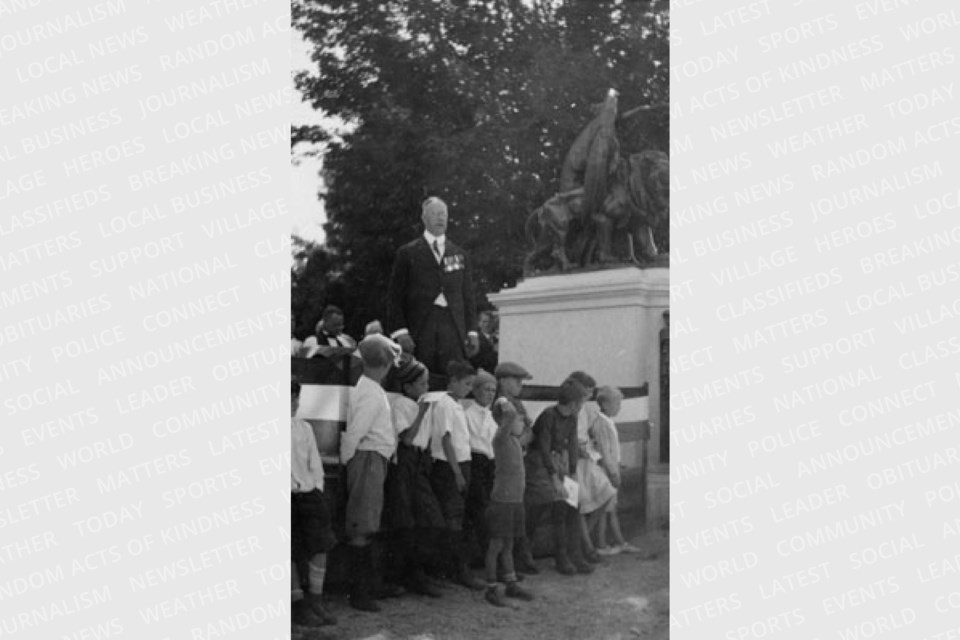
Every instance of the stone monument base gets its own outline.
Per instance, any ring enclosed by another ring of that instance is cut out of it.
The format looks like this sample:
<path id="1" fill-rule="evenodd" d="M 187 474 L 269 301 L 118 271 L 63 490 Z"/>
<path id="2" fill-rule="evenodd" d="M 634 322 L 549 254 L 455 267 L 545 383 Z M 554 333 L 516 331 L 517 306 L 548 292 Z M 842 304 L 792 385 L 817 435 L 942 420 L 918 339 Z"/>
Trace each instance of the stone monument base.
<path id="1" fill-rule="evenodd" d="M 524 400 L 534 416 L 555 400 L 555 390 L 569 373 L 579 369 L 590 373 L 600 384 L 620 387 L 626 393 L 622 409 L 616 420 L 621 439 L 622 461 L 630 475 L 645 474 L 648 467 L 664 468 L 660 461 L 660 332 L 664 327 L 663 312 L 669 309 L 669 271 L 665 268 L 640 269 L 630 267 L 527 278 L 514 288 L 489 296 L 500 312 L 500 361 L 517 361 L 532 374 Z M 648 522 L 656 523 L 669 518 L 669 505 L 662 494 L 650 499 L 650 483 L 642 480 L 636 487 L 646 487 L 646 496 L 621 496 L 626 507 L 644 505 Z M 658 484 L 658 495 L 668 488 Z"/>

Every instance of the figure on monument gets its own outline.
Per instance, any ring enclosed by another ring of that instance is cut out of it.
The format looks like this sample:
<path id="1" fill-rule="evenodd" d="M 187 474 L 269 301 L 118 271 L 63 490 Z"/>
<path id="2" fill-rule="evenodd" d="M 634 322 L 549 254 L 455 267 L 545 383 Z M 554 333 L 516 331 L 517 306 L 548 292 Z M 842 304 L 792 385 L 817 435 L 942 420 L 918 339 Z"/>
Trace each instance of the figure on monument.
<path id="1" fill-rule="evenodd" d="M 660 255 L 653 239 L 652 227 L 666 226 L 669 222 L 669 157 L 664 151 L 646 150 L 621 159 L 617 169 L 617 175 L 613 182 L 598 222 L 600 237 L 598 241 L 602 251 L 606 247 L 606 253 L 616 255 L 614 247 L 614 232 L 620 230 L 629 262 L 637 264 L 654 260 Z"/>
<path id="2" fill-rule="evenodd" d="M 590 241 L 596 233 L 595 225 L 602 211 L 608 190 L 608 183 L 615 175 L 619 159 L 619 143 L 616 137 L 615 124 L 617 114 L 618 92 L 610 88 L 596 116 L 578 136 L 566 155 L 561 169 L 560 194 L 567 194 L 579 190 L 582 198 L 577 214 L 573 219 L 573 243 L 567 246 L 568 255 L 574 262 L 584 266 L 593 262 L 591 253 L 596 249 Z M 609 257 L 600 255 L 601 261 Z"/>
<path id="3" fill-rule="evenodd" d="M 639 265 L 652 260 L 658 255 L 652 236 L 651 226 L 666 224 L 669 211 L 669 158 L 665 152 L 648 150 L 622 158 L 615 128 L 617 113 L 617 91 L 610 89 L 603 103 L 597 106 L 597 115 L 580 133 L 567 153 L 561 170 L 560 191 L 531 213 L 525 225 L 526 238 L 534 247 L 523 262 L 525 275 L 624 263 Z"/>

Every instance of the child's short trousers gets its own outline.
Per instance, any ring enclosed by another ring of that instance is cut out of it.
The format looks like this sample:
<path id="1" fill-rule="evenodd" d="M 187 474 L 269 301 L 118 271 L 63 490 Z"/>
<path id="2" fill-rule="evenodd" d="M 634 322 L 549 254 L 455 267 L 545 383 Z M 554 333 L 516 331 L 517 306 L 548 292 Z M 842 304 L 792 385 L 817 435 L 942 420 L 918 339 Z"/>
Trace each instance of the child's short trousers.
<path id="1" fill-rule="evenodd" d="M 517 538 L 525 535 L 525 511 L 522 503 L 508 503 L 492 502 L 487 506 L 486 515 L 490 538 Z"/>
<path id="2" fill-rule="evenodd" d="M 325 497 L 320 491 L 316 489 L 306 493 L 291 493 L 291 545 L 292 559 L 296 561 L 307 561 L 318 553 L 326 552 L 336 544 L 336 540 L 332 531 L 330 513 Z"/>
<path id="3" fill-rule="evenodd" d="M 347 500 L 345 530 L 348 537 L 358 537 L 370 535 L 379 532 L 384 498 L 384 484 L 386 479 L 388 460 L 380 454 L 372 451 L 360 450 L 347 462 Z"/>
<path id="4" fill-rule="evenodd" d="M 465 507 L 464 495 L 458 490 L 454 473 L 448 462 L 441 460 L 434 460 L 432 464 L 431 477 L 431 485 L 440 506 L 447 528 L 451 530 L 462 530 Z M 468 487 L 470 479 L 470 464 L 461 462 L 459 465 Z"/>
<path id="5" fill-rule="evenodd" d="M 431 485 L 432 456 L 429 451 L 424 451 L 400 442 L 397 452 L 397 464 L 389 465 L 385 494 L 384 517 L 386 529 L 400 529 L 417 527 L 428 528 L 445 528 L 446 523 L 439 503 Z"/>

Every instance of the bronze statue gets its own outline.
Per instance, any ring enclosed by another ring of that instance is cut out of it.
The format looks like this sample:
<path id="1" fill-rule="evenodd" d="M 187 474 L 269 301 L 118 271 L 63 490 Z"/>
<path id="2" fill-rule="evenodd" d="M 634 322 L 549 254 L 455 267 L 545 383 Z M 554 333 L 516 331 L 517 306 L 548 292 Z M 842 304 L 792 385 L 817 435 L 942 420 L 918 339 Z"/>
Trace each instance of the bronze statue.
<path id="1" fill-rule="evenodd" d="M 571 264 L 567 257 L 566 244 L 571 217 L 580 217 L 580 202 L 570 202 L 573 198 L 582 199 L 582 193 L 573 196 L 555 195 L 530 214 L 525 225 L 526 240 L 535 246 L 524 261 L 524 275 L 531 275 L 538 272 L 560 271 L 564 272 L 570 270 Z"/>
<path id="2" fill-rule="evenodd" d="M 573 268 L 591 268 L 627 263 L 640 266 L 654 260 L 658 254 L 650 228 L 667 224 L 669 212 L 669 158 L 665 152 L 649 150 L 621 158 L 614 126 L 617 114 L 617 92 L 611 88 L 594 118 L 580 133 L 567 153 L 561 170 L 560 191 L 531 213 L 525 227 L 528 240 L 534 246 L 524 262 L 524 274 L 528 276 L 540 273 L 565 272 Z"/>
<path id="3" fill-rule="evenodd" d="M 595 218 L 598 229 L 598 253 L 600 262 L 618 260 L 612 249 L 614 231 L 621 231 L 627 245 L 626 257 L 629 262 L 639 265 L 653 260 L 659 254 L 652 236 L 652 228 L 669 224 L 669 157 L 662 151 L 646 150 L 621 160 L 599 217 Z"/>
<path id="4" fill-rule="evenodd" d="M 584 191 L 583 214 L 589 217 L 598 212 L 602 206 L 606 194 L 608 178 L 614 174 L 619 159 L 619 143 L 616 137 L 615 124 L 617 113 L 617 91 L 610 89 L 596 116 L 578 136 L 566 154 L 561 171 L 560 192 L 564 193 L 582 187 Z"/>

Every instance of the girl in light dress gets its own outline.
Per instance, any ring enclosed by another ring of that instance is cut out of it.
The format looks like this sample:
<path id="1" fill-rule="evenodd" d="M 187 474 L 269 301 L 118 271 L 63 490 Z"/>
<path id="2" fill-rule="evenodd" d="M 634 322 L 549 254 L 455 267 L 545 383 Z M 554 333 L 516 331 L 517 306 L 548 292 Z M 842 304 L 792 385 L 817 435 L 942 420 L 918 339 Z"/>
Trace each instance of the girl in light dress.
<path id="1" fill-rule="evenodd" d="M 612 418 L 616 417 L 621 408 L 622 394 L 616 387 L 604 386 L 597 391 L 597 403 L 600 410 L 589 427 L 590 440 L 600 456 L 599 464 L 616 490 L 621 486 L 619 436 Z M 596 528 L 597 551 L 599 555 L 615 555 L 622 552 L 635 554 L 641 550 L 625 541 L 621 531 L 617 510 L 617 498 L 615 494 L 613 499 L 608 503 L 605 509 L 599 512 L 594 524 Z M 608 544 L 607 533 L 609 529 L 614 544 Z"/>
<path id="2" fill-rule="evenodd" d="M 601 456 L 596 450 L 589 435 L 589 429 L 600 411 L 596 402 L 588 400 L 578 414 L 577 433 L 580 455 L 577 461 L 577 480 L 579 487 L 579 520 L 584 558 L 589 562 L 596 563 L 600 561 L 599 555 L 591 540 L 590 531 L 595 528 L 598 521 L 616 495 L 616 491 L 607 476 L 597 463 Z M 576 380 L 587 389 L 588 398 L 593 398 L 597 383 L 593 377 L 583 371 L 575 371 L 567 377 Z"/>

